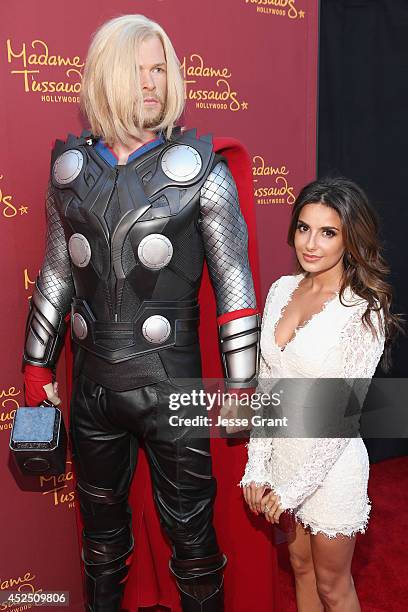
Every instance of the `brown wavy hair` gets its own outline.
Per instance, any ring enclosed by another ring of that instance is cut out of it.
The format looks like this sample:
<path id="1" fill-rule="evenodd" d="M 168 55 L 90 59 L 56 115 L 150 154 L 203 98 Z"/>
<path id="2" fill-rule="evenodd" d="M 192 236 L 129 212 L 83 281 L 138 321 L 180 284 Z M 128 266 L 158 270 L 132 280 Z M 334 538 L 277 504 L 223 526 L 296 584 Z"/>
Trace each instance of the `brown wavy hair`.
<path id="1" fill-rule="evenodd" d="M 379 226 L 378 218 L 363 190 L 351 180 L 343 177 L 325 177 L 317 180 L 305 186 L 301 191 L 294 204 L 288 234 L 288 244 L 294 248 L 294 239 L 301 210 L 306 204 L 319 203 L 327 206 L 337 212 L 341 220 L 345 252 L 343 258 L 344 271 L 340 291 L 341 304 L 347 306 L 342 299 L 346 288 L 350 287 L 353 292 L 368 302 L 367 308 L 362 317 L 363 322 L 376 335 L 376 331 L 371 319 L 373 313 L 377 314 L 381 331 L 385 337 L 385 348 L 381 363 L 383 370 L 388 371 L 391 365 L 391 345 L 397 333 L 402 330 L 402 317 L 391 312 L 393 293 L 391 285 L 386 280 L 389 274 L 389 268 L 383 256 L 378 234 Z M 298 261 L 298 271 L 304 270 Z"/>

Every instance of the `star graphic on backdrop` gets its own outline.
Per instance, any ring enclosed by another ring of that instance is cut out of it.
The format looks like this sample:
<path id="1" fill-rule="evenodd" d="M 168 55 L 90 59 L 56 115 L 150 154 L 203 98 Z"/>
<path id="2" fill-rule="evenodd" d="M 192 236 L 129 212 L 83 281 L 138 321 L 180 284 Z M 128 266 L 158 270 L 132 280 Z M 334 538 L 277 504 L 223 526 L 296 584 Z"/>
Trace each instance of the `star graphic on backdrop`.
<path id="1" fill-rule="evenodd" d="M 304 18 L 305 14 L 305 12 L 301 10 L 300 12 L 299 10 L 299 18 L 302 18 L 300 19 Z"/>
<path id="2" fill-rule="evenodd" d="M 20 206 L 19 210 L 21 215 L 29 213 L 28 212 L 28 206 Z"/>
<path id="3" fill-rule="evenodd" d="M 246 102 L 242 102 L 241 105 L 242 110 L 247 110 L 248 108 L 248 103 Z"/>

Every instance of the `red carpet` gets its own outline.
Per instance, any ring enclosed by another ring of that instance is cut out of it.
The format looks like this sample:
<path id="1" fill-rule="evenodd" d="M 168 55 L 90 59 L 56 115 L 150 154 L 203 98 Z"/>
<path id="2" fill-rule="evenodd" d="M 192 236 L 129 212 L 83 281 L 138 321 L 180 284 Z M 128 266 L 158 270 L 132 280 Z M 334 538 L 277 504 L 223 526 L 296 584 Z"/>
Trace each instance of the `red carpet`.
<path id="1" fill-rule="evenodd" d="M 405 612 L 408 608 L 408 575 L 407 571 L 408 563 L 407 545 L 408 523 L 408 457 L 384 461 L 370 467 L 369 495 L 373 505 L 368 529 L 365 535 L 358 535 L 353 564 L 353 574 L 363 612 Z M 279 583 L 281 592 L 280 601 L 285 603 L 285 607 L 276 612 L 296 612 L 293 582 L 285 544 L 280 544 L 278 548 L 280 570 Z M 167 608 L 142 608 L 147 612 L 165 611 Z M 255 600 L 252 612 L 259 612 Z M 238 609 L 225 612 L 248 612 Z M 248 585 L 249 590 L 254 586 Z"/>
<path id="2" fill-rule="evenodd" d="M 353 574 L 362 609 L 362 612 L 405 612 L 408 608 L 408 575 L 407 571 L 408 563 L 407 545 L 408 523 L 408 457 L 386 460 L 370 467 L 369 495 L 372 503 L 371 519 L 366 534 L 358 536 L 353 563 Z M 287 602 L 287 608 L 278 612 L 296 612 L 292 577 L 290 572 L 286 545 L 278 545 L 280 569 L 280 583 L 282 591 L 281 602 Z"/>

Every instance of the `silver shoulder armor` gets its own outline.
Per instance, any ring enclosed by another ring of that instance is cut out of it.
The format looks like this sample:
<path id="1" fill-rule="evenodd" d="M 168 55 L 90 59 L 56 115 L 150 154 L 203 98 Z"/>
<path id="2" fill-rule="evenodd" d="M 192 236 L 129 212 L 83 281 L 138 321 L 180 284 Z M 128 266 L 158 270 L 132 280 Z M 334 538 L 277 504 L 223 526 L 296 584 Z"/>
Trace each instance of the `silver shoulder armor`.
<path id="1" fill-rule="evenodd" d="M 260 348 L 259 350 L 260 336 L 260 315 L 256 314 L 235 319 L 221 325 L 219 331 L 222 360 L 228 388 L 244 388 L 256 386 L 259 366 Z"/>
<path id="2" fill-rule="evenodd" d="M 45 258 L 39 275 L 36 281 L 27 322 L 23 362 L 43 367 L 54 367 L 56 363 L 64 341 L 65 325 L 64 319 L 69 310 L 74 290 L 71 272 L 70 261 L 65 236 L 58 211 L 56 207 L 52 186 L 49 184 L 46 203 L 47 215 L 47 230 Z"/>

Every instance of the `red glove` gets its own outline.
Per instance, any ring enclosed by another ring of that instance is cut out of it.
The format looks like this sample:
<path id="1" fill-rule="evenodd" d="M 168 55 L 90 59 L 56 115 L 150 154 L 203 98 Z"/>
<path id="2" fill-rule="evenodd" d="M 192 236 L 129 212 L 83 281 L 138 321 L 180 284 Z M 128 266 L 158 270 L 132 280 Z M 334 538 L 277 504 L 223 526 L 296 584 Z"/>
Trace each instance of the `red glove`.
<path id="1" fill-rule="evenodd" d="M 24 388 L 26 405 L 30 407 L 38 406 L 42 401 L 47 399 L 47 395 L 43 387 L 43 386 L 53 382 L 53 375 L 51 369 L 38 366 L 34 366 L 29 364 L 25 364 L 24 371 Z"/>

